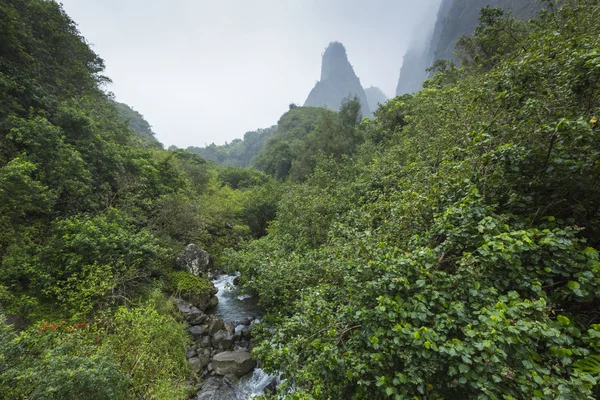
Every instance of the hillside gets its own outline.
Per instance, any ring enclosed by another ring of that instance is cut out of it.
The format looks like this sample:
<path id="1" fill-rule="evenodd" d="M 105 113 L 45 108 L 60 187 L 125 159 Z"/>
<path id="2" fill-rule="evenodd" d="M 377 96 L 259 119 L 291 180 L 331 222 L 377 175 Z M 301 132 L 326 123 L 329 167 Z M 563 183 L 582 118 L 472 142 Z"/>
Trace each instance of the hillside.
<path id="1" fill-rule="evenodd" d="M 214 290 L 205 273 L 196 275 L 176 261 L 178 254 L 191 242 L 207 251 L 215 267 L 220 267 L 224 248 L 235 249 L 253 237 L 261 236 L 274 215 L 279 193 L 276 182 L 263 173 L 232 168 L 221 170 L 198 155 L 180 150 L 166 151 L 158 145 L 148 123 L 128 106 L 116 103 L 104 90 L 104 62 L 90 47 L 59 3 L 45 0 L 0 0 L 0 398 L 8 400 L 27 399 L 188 399 L 200 378 L 185 357 L 192 340 L 172 298 L 178 297 L 192 298 L 197 306 L 207 308 Z"/>
<path id="2" fill-rule="evenodd" d="M 305 107 L 324 107 L 328 109 L 336 111 L 340 109 L 342 101 L 347 98 L 358 97 L 361 105 L 361 112 L 363 116 L 370 116 L 371 112 L 367 98 L 364 90 L 348 59 L 346 51 L 343 45 L 338 42 L 331 42 L 325 51 L 322 58 L 321 77 L 309 94 L 307 99 L 304 104 Z"/>
<path id="3" fill-rule="evenodd" d="M 537 15 L 542 6 L 542 2 L 535 0 L 443 0 L 437 13 L 436 22 L 433 33 L 427 32 L 421 32 L 417 34 L 432 38 L 424 45 L 415 40 L 417 46 L 409 49 L 405 55 L 396 93 L 398 95 L 417 92 L 421 87 L 422 82 L 430 76 L 426 71 L 431 67 L 436 60 L 443 59 L 453 60 L 456 43 L 461 36 L 472 34 L 479 23 L 480 10 L 485 7 L 501 8 L 510 13 L 517 19 L 526 20 Z"/>
<path id="4" fill-rule="evenodd" d="M 247 167 L 253 164 L 255 158 L 261 151 L 268 139 L 276 133 L 277 126 L 244 133 L 243 139 L 235 139 L 231 142 L 223 145 L 216 145 L 213 143 L 204 147 L 200 147 L 192 146 L 187 148 L 187 151 L 198 154 L 207 159 L 213 160 L 218 165 L 224 166 Z"/>
<path id="5" fill-rule="evenodd" d="M 595 399 L 599 397 L 600 359 L 600 267 L 598 251 L 600 247 L 600 42 L 600 3 L 574 0 L 558 12 L 543 14 L 539 21 L 522 24 L 489 9 L 475 34 L 463 40 L 463 64 L 437 73 L 424 90 L 392 99 L 375 112 L 375 121 L 365 120 L 358 129 L 364 141 L 352 155 L 337 158 L 323 153 L 307 180 L 288 186 L 268 235 L 229 257 L 232 270 L 241 271 L 241 283 L 247 292 L 257 295 L 267 312 L 254 351 L 267 371 L 283 372 L 287 380 L 278 387 L 278 396 L 302 399 Z"/>
<path id="6" fill-rule="evenodd" d="M 139 135 L 148 145 L 155 146 L 162 148 L 163 146 L 156 138 L 151 126 L 144 118 L 141 114 L 129 106 L 123 103 L 115 102 L 116 109 L 119 113 L 126 121 L 131 129 Z"/>

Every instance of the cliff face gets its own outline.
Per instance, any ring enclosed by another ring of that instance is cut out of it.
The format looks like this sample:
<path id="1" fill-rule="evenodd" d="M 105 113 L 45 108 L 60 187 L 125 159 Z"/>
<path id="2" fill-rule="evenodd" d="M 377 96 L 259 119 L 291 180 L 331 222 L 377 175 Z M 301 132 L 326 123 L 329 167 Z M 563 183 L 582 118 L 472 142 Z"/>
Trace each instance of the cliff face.
<path id="1" fill-rule="evenodd" d="M 315 85 L 303 106 L 324 107 L 333 110 L 339 110 L 341 104 L 344 99 L 350 97 L 358 97 L 361 104 L 362 116 L 368 116 L 372 114 L 369 105 L 366 94 L 347 57 L 346 51 L 343 45 L 338 42 L 332 42 L 328 47 L 323 55 L 320 81 Z"/>
<path id="2" fill-rule="evenodd" d="M 388 97 L 384 94 L 382 90 L 377 87 L 372 86 L 364 90 L 365 91 L 370 109 L 373 113 L 379 106 L 379 104 L 383 104 L 388 101 Z"/>
<path id="3" fill-rule="evenodd" d="M 432 66 L 436 59 L 452 59 L 456 43 L 461 36 L 473 33 L 479 22 L 480 10 L 486 6 L 503 9 L 520 19 L 528 19 L 533 17 L 540 11 L 541 3 L 537 0 L 442 0 L 434 30 L 430 37 L 429 43 L 425 46 L 415 46 L 407 51 L 401 71 L 396 95 L 418 91 L 422 87 L 422 83 L 428 76 L 426 69 Z M 420 34 L 427 35 L 427 31 Z"/>

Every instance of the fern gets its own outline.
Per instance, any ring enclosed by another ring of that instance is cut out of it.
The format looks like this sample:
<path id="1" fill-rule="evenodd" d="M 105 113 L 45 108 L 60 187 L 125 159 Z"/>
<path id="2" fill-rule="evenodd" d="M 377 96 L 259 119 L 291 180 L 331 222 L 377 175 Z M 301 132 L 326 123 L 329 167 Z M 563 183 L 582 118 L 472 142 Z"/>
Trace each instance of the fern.
<path id="1" fill-rule="evenodd" d="M 577 362 L 574 366 L 581 372 L 586 373 L 591 375 L 600 376 L 600 355 L 592 355 Z"/>

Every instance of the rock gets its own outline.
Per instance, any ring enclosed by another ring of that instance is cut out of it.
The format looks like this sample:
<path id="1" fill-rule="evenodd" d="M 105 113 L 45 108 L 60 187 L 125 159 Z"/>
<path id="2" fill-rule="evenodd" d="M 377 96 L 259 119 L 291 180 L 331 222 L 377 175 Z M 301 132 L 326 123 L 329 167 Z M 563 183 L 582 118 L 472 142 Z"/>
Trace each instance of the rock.
<path id="1" fill-rule="evenodd" d="M 207 317 L 199 308 L 192 306 L 189 312 L 185 313 L 184 312 L 184 317 L 189 324 L 194 325 L 199 325 L 205 322 L 207 318 Z"/>
<path id="2" fill-rule="evenodd" d="M 190 348 L 186 353 L 186 358 L 188 359 L 192 358 L 197 355 L 196 351 L 192 348 Z"/>
<path id="3" fill-rule="evenodd" d="M 277 390 L 278 384 L 278 380 L 277 378 L 273 378 L 269 384 L 264 388 L 263 392 L 266 394 L 275 394 Z"/>
<path id="4" fill-rule="evenodd" d="M 236 332 L 235 331 L 235 328 L 233 324 L 227 323 L 224 324 L 224 329 L 229 332 L 232 333 Z"/>
<path id="5" fill-rule="evenodd" d="M 237 399 L 235 391 L 230 383 L 224 379 L 220 377 L 210 377 L 204 384 L 201 390 L 197 394 L 196 400 L 235 400 Z"/>
<path id="6" fill-rule="evenodd" d="M 209 373 L 212 372 L 213 372 L 214 369 L 213 368 L 212 363 L 209 363 L 206 368 Z"/>
<path id="7" fill-rule="evenodd" d="M 188 360 L 189 365 L 191 370 L 195 373 L 197 373 L 201 371 L 204 367 L 202 364 L 202 361 L 197 357 L 193 357 Z"/>
<path id="8" fill-rule="evenodd" d="M 225 330 L 221 330 L 214 334 L 211 341 L 212 346 L 222 350 L 226 350 L 230 349 L 234 342 L 234 334 L 231 332 Z"/>
<path id="9" fill-rule="evenodd" d="M 244 376 L 255 368 L 256 362 L 251 358 L 251 354 L 246 351 L 227 351 L 218 354 L 213 357 L 212 364 L 215 371 L 218 375 L 227 375 L 232 374 L 238 377 Z"/>
<path id="10" fill-rule="evenodd" d="M 217 296 L 213 296 L 210 300 L 209 305 L 208 303 L 208 308 L 216 307 L 217 306 L 219 301 Z"/>
<path id="11" fill-rule="evenodd" d="M 193 307 L 192 305 L 186 302 L 182 299 L 177 298 L 175 301 L 179 311 L 185 316 L 186 314 L 190 313 Z"/>
<path id="12" fill-rule="evenodd" d="M 233 386 L 239 383 L 239 378 L 236 376 L 232 374 L 228 375 L 227 375 L 223 378 L 225 383 L 226 383 L 231 386 Z"/>
<path id="13" fill-rule="evenodd" d="M 234 350 L 244 350 L 248 351 L 250 346 L 250 343 L 247 341 L 240 341 L 235 343 Z"/>
<path id="14" fill-rule="evenodd" d="M 196 325 L 194 326 L 193 326 L 188 329 L 189 331 L 196 340 L 200 339 L 207 331 L 209 326 L 205 325 Z"/>
<path id="15" fill-rule="evenodd" d="M 194 244 L 188 244 L 179 254 L 176 259 L 176 263 L 180 268 L 184 269 L 197 276 L 207 272 L 210 267 L 211 261 L 209 254 L 198 246 Z"/>
<path id="16" fill-rule="evenodd" d="M 210 361 L 210 351 L 207 349 L 205 349 L 205 350 L 202 354 L 198 356 L 199 361 L 200 359 L 200 363 L 202 366 L 202 368 L 206 368 L 209 365 Z"/>
<path id="17" fill-rule="evenodd" d="M 211 347 L 211 338 L 208 336 L 203 336 L 198 345 L 198 347 L 203 349 L 207 349 Z"/>
<path id="18" fill-rule="evenodd" d="M 233 285 L 237 286 L 239 285 L 240 277 L 241 276 L 236 276 L 233 281 L 233 283 L 232 281 Z"/>
<path id="19" fill-rule="evenodd" d="M 212 336 L 224 328 L 224 324 L 222 320 L 218 318 L 214 318 L 210 323 L 208 327 L 208 334 Z"/>

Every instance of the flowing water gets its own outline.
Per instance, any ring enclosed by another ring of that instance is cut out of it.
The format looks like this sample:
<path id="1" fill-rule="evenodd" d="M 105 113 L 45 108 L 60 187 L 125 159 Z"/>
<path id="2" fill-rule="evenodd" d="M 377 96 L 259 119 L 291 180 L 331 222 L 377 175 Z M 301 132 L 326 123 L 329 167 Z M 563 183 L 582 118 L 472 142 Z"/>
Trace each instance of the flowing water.
<path id="1" fill-rule="evenodd" d="M 246 320 L 251 320 L 255 322 L 263 315 L 257 305 L 257 300 L 251 296 L 247 295 L 241 295 L 238 289 L 232 284 L 237 276 L 227 275 L 222 275 L 212 282 L 218 290 L 217 295 L 219 302 L 217 306 L 210 311 L 227 323 L 231 323 L 235 326 Z M 254 396 L 263 394 L 266 387 L 271 384 L 276 377 L 267 374 L 258 367 L 251 373 L 241 378 L 239 383 L 236 388 L 236 394 L 237 400 L 249 400 Z"/>
<path id="2" fill-rule="evenodd" d="M 253 320 L 262 316 L 262 313 L 258 307 L 256 299 L 249 295 L 241 295 L 238 289 L 232 284 L 237 276 L 231 275 L 222 275 L 213 281 L 214 286 L 218 289 L 217 295 L 219 302 L 215 309 L 210 311 L 227 323 L 231 323 L 235 326 L 239 324 L 243 321 L 249 319 Z"/>

